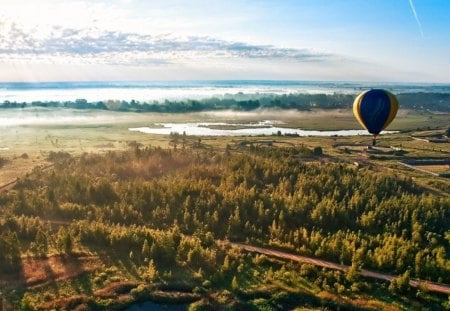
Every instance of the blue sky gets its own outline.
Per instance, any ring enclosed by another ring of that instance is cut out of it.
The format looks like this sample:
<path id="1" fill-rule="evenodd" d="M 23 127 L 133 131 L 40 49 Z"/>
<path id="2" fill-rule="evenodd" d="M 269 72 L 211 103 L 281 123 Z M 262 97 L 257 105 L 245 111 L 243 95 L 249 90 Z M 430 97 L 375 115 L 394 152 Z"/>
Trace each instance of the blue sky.
<path id="1" fill-rule="evenodd" d="M 240 1 L 172 0 L 161 1 L 127 0 L 103 1 L 68 0 L 0 0 L 0 81 L 139 80 L 276 79 L 355 81 L 450 82 L 450 0 L 326 0 L 268 1 L 244 0 Z"/>

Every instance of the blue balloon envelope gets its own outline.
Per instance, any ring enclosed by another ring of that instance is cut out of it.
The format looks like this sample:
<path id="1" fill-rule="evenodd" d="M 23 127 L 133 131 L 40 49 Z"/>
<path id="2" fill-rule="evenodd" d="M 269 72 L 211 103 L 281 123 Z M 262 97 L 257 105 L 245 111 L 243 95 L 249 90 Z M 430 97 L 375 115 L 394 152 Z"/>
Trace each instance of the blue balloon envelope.
<path id="1" fill-rule="evenodd" d="M 378 134 L 390 124 L 395 117 L 398 110 L 398 102 L 394 95 L 386 90 L 378 89 L 371 89 L 373 90 L 366 91 L 357 96 L 353 104 L 353 113 L 360 124 L 370 133 L 374 135 L 374 145 L 375 143 L 375 139 Z"/>

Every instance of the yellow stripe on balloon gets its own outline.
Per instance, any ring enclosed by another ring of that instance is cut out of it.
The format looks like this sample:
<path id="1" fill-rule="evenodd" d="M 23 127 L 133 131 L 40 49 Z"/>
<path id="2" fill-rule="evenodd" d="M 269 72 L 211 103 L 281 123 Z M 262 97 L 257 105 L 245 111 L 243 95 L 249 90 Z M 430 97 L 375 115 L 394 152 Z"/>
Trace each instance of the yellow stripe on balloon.
<path id="1" fill-rule="evenodd" d="M 361 113 L 360 112 L 360 106 L 363 96 L 369 91 L 365 91 L 358 95 L 354 101 L 353 108 L 353 113 L 358 122 L 359 122 L 361 126 L 367 130 L 367 127 L 364 122 L 360 117 Z"/>
<path id="2" fill-rule="evenodd" d="M 384 129 L 392 122 L 395 117 L 397 113 L 399 104 L 395 96 L 391 93 L 387 91 L 385 91 L 389 98 L 390 102 L 390 107 L 391 105 L 389 116 L 384 125 L 382 129 Z"/>

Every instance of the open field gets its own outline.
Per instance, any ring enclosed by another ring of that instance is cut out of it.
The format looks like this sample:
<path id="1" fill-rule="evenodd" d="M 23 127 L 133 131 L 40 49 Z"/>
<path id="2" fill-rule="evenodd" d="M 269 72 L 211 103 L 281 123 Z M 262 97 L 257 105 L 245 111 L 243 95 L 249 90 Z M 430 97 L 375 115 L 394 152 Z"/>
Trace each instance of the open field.
<path id="1" fill-rule="evenodd" d="M 448 165 L 417 165 L 416 167 L 420 169 L 429 171 L 433 173 L 440 174 L 448 174 L 450 173 L 450 169 Z"/>
<path id="2" fill-rule="evenodd" d="M 85 153 L 104 153 L 116 150 L 124 150 L 137 143 L 146 146 L 169 148 L 173 147 L 168 136 L 128 131 L 131 127 L 154 126 L 158 123 L 170 122 L 174 123 L 193 122 L 216 122 L 225 124 L 211 127 L 218 128 L 228 128 L 226 123 L 253 123 L 269 120 L 274 120 L 281 123 L 283 127 L 299 128 L 311 130 L 360 129 L 350 110 L 316 110 L 308 112 L 300 111 L 262 110 L 246 112 L 219 111 L 179 114 L 155 113 L 109 112 L 102 116 L 98 111 L 88 112 L 80 119 L 75 119 L 66 123 L 57 122 L 51 117 L 47 118 L 43 116 L 37 124 L 1 127 L 0 138 L 0 157 L 4 160 L 0 170 L 0 187 L 31 171 L 36 166 L 48 166 L 47 158 L 50 152 L 66 152 L 76 156 Z M 370 157 L 373 164 L 382 159 L 382 166 L 405 170 L 397 165 L 394 161 L 406 158 L 448 158 L 450 154 L 450 144 L 426 142 L 412 138 L 413 134 L 418 137 L 432 137 L 441 134 L 450 121 L 450 115 L 418 112 L 405 110 L 400 112 L 388 129 L 402 131 L 396 134 L 381 134 L 378 139 L 378 146 L 375 152 L 366 150 L 371 143 L 371 136 L 326 137 L 311 136 L 307 137 L 280 136 L 249 136 L 243 137 L 229 136 L 215 137 L 209 136 L 199 137 L 191 136 L 183 138 L 188 147 L 200 143 L 197 147 L 224 151 L 227 145 L 232 148 L 240 148 L 244 140 L 248 144 L 275 146 L 287 146 L 304 145 L 313 148 L 320 145 L 325 154 L 343 159 L 350 162 L 359 161 L 366 162 Z M 401 154 L 393 149 L 402 150 Z M 184 142 L 179 142 L 180 148 Z M 447 171 L 443 167 L 440 171 Z M 418 178 L 424 175 L 418 174 Z"/>
<path id="3" fill-rule="evenodd" d="M 0 170 L 0 186 L 29 171 L 37 165 L 45 165 L 47 157 L 50 151 L 64 151 L 76 156 L 86 152 L 107 152 L 111 150 L 122 150 L 137 142 L 143 145 L 169 147 L 169 140 L 165 136 L 128 131 L 128 128 L 134 127 L 149 126 L 156 123 L 169 122 L 233 122 L 246 123 L 268 120 L 276 120 L 282 123 L 284 127 L 299 128 L 311 130 L 327 130 L 360 129 L 351 112 L 342 110 L 320 110 L 309 112 L 264 110 L 256 112 L 242 112 L 224 111 L 181 114 L 128 113 L 114 113 L 108 112 L 108 117 L 102 118 L 97 116 L 87 123 L 76 121 L 72 124 L 54 124 L 51 118 L 46 121 L 50 124 L 43 124 L 2 127 L 0 135 L 0 156 L 8 161 Z M 420 129 L 441 128 L 450 124 L 450 116 L 446 114 L 427 114 L 408 111 L 401 111 L 388 130 L 410 131 Z M 411 139 L 408 133 L 393 135 L 381 135 L 379 139 L 380 144 L 401 147 L 408 150 L 410 156 L 417 154 L 428 156 L 444 156 L 450 152 L 449 144 L 435 144 Z M 331 154 L 336 152 L 328 147 L 336 143 L 343 144 L 353 144 L 370 145 L 371 136 L 356 136 L 354 137 L 284 137 L 275 139 L 293 144 L 320 145 Z M 201 137 L 202 143 L 206 146 L 224 149 L 227 144 L 232 144 L 240 139 L 235 137 Z M 260 138 L 246 136 L 246 140 L 253 141 Z"/>
<path id="4" fill-rule="evenodd" d="M 51 256 L 47 258 L 36 258 L 30 257 L 22 259 L 22 267 L 19 274 L 11 274 L 5 279 L 4 275 L 0 275 L 0 284 L 8 284 L 10 287 L 12 283 L 18 286 L 26 286 L 28 287 L 39 286 L 72 278 L 76 278 L 82 274 L 95 271 L 101 267 L 101 262 L 97 256 Z"/>

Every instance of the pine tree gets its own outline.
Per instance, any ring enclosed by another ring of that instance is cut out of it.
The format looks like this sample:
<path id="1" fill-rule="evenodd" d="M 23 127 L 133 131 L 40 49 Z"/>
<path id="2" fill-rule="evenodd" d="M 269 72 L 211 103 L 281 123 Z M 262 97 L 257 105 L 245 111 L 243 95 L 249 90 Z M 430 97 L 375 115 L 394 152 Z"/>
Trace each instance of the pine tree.
<path id="1" fill-rule="evenodd" d="M 354 253 L 352 257 L 352 263 L 346 274 L 346 279 L 350 282 L 355 282 L 359 280 L 361 270 L 362 266 L 362 256 L 363 250 L 362 248 L 354 252 Z"/>
<path id="2" fill-rule="evenodd" d="M 233 291 L 237 291 L 239 288 L 239 286 L 236 276 L 234 276 L 231 283 L 231 288 Z"/>
<path id="3" fill-rule="evenodd" d="M 146 274 L 146 279 L 150 281 L 153 281 L 157 279 L 158 277 L 158 271 L 155 265 L 153 260 L 149 260 L 151 261 L 149 262 Z"/>
<path id="4" fill-rule="evenodd" d="M 145 239 L 143 244 L 141 252 L 142 256 L 145 260 L 145 258 L 150 258 L 151 253 L 149 243 L 148 245 L 148 241 L 149 240 Z"/>
<path id="5" fill-rule="evenodd" d="M 35 240 L 37 248 L 38 255 L 40 256 L 44 256 L 47 254 L 48 248 L 48 243 L 46 234 L 40 229 L 39 229 L 36 234 Z"/>
<path id="6" fill-rule="evenodd" d="M 230 269 L 230 262 L 229 257 L 227 254 L 224 259 L 224 262 L 222 267 L 222 271 L 226 272 L 227 271 Z"/>
<path id="7" fill-rule="evenodd" d="M 73 250 L 73 240 L 70 233 L 68 232 L 67 232 L 63 239 L 63 249 L 64 253 L 69 254 L 71 254 Z"/>

